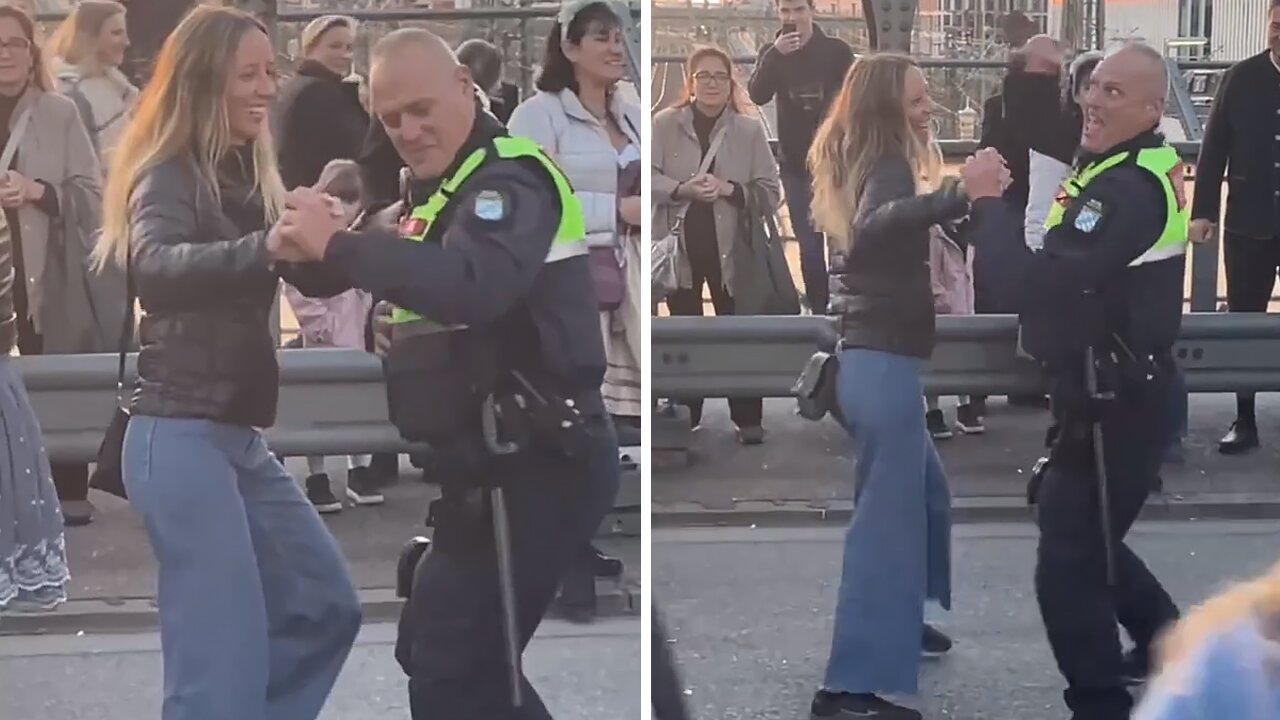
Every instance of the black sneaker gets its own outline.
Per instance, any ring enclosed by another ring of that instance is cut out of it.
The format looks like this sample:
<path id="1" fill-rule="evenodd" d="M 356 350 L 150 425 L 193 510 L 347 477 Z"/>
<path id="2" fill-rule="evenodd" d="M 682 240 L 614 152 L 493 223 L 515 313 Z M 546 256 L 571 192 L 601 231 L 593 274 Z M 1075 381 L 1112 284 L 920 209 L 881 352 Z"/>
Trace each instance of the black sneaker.
<path id="1" fill-rule="evenodd" d="M 985 432 L 985 428 L 982 417 L 978 414 L 976 408 L 972 405 L 967 403 L 959 406 L 957 410 L 956 419 L 956 425 L 961 432 L 965 434 L 980 434 Z"/>
<path id="2" fill-rule="evenodd" d="M 928 431 L 934 440 L 943 440 L 950 439 L 954 436 L 951 428 L 947 425 L 942 412 L 939 408 L 938 410 L 929 410 L 926 414 L 926 423 Z"/>
<path id="3" fill-rule="evenodd" d="M 327 474 L 322 473 L 309 476 L 305 481 L 306 494 L 308 499 L 319 513 L 324 514 L 340 512 L 343 507 L 342 503 L 332 492 L 330 479 Z"/>
<path id="4" fill-rule="evenodd" d="M 945 634 L 933 626 L 926 623 L 924 626 L 922 640 L 922 654 L 929 657 L 938 657 L 950 651 L 953 645 L 953 641 Z"/>
<path id="5" fill-rule="evenodd" d="M 356 505 L 373 505 L 382 504 L 385 500 L 381 490 L 382 483 L 371 467 L 357 467 L 349 470 L 347 479 L 346 494 Z"/>
<path id="6" fill-rule="evenodd" d="M 1237 419 L 1228 432 L 1219 442 L 1219 453 L 1226 455 L 1233 455 L 1242 454 L 1260 446 L 1256 421 L 1244 419 Z"/>
<path id="7" fill-rule="evenodd" d="M 820 689 L 816 694 L 811 705 L 811 718 L 859 718 L 879 720 L 922 720 L 922 715 L 918 711 L 897 705 L 871 694 L 836 693 Z"/>

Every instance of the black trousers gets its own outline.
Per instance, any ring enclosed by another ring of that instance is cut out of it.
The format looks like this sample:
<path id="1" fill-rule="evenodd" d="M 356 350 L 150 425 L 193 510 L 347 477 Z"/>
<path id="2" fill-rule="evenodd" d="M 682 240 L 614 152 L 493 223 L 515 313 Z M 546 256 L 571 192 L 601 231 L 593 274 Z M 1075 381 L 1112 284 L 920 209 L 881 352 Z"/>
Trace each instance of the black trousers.
<path id="1" fill-rule="evenodd" d="M 432 546 L 416 569 L 411 595 L 402 612 L 395 654 L 408 679 L 413 720 L 459 719 L 492 720 L 548 720 L 551 716 L 526 678 L 522 678 L 524 704 L 518 709 L 511 706 L 494 534 L 486 492 L 455 484 L 446 484 L 436 513 Z M 590 420 L 591 447 L 581 456 L 572 460 L 535 450 L 493 462 L 489 472 L 505 482 L 517 596 L 517 615 L 522 649 L 528 643 L 554 600 L 563 572 L 589 542 L 616 496 L 619 474 L 617 439 L 607 417 Z"/>
<path id="2" fill-rule="evenodd" d="M 673 316 L 700 316 L 704 315 L 703 300 L 703 290 L 704 284 L 710 287 L 712 303 L 717 316 L 734 315 L 734 302 L 723 282 L 718 247 L 713 233 L 709 238 L 704 234 L 687 233 L 686 247 L 693 276 L 693 288 L 678 290 L 667 299 L 668 309 Z M 762 423 L 762 398 L 729 398 L 731 419 L 738 428 L 759 427 Z M 690 409 L 692 425 L 696 426 L 700 424 L 703 406 L 703 399 L 684 401 Z"/>
<path id="3" fill-rule="evenodd" d="M 1224 233 L 1224 261 L 1227 290 L 1228 308 L 1230 312 L 1265 312 L 1268 308 L 1280 267 L 1280 237 L 1261 239 L 1247 237 L 1228 231 Z M 1255 420 L 1254 393 L 1237 393 L 1238 419 Z"/>
<path id="4" fill-rule="evenodd" d="M 1121 679 L 1122 648 L 1115 624 L 1125 628 L 1138 649 L 1147 650 L 1158 633 L 1179 616 L 1173 600 L 1143 562 L 1123 541 L 1156 483 L 1169 432 L 1162 411 L 1168 405 L 1167 390 L 1159 387 L 1140 400 L 1118 402 L 1104 411 L 1103 432 L 1117 579 L 1116 587 L 1108 587 L 1099 505 L 1099 487 L 1094 465 L 1090 424 L 1066 421 L 1050 456 L 1050 464 L 1038 493 L 1040 537 L 1035 575 L 1036 594 L 1051 648 L 1068 686 L 1064 698 L 1078 720 L 1127 720 L 1133 702 Z"/>
<path id="5" fill-rule="evenodd" d="M 67 463 L 51 463 L 51 471 L 59 500 L 64 501 L 87 500 L 89 488 L 89 472 L 87 464 Z M 37 334 L 34 326 L 26 312 L 25 303 L 18 313 L 17 330 L 17 340 L 19 351 L 22 355 L 43 355 L 43 340 L 41 335 Z M 22 276 L 18 275 L 15 283 L 22 284 Z"/>

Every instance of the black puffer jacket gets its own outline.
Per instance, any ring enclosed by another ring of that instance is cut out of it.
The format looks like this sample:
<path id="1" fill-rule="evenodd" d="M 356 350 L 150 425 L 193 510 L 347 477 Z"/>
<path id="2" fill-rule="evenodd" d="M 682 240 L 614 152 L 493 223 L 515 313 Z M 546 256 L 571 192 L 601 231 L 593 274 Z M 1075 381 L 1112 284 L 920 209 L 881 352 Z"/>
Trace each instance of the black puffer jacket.
<path id="1" fill-rule="evenodd" d="M 840 317 L 842 336 L 849 346 L 924 358 L 931 356 L 935 333 L 934 303 L 928 263 L 931 226 L 963 217 L 969 205 L 953 179 L 945 182 L 941 190 L 917 196 L 915 176 L 907 160 L 900 156 L 883 156 L 873 166 L 851 228 L 852 245 L 848 251 L 833 251 L 831 261 L 832 291 L 831 310 Z"/>
<path id="2" fill-rule="evenodd" d="M 131 405 L 132 413 L 149 416 L 204 418 L 239 425 L 266 427 L 274 423 L 278 394 L 276 350 L 268 325 L 280 274 L 306 295 L 332 295 L 345 289 L 345 281 L 318 265 L 270 267 L 260 200 L 249 193 L 245 158 L 232 155 L 219 201 L 188 158 L 174 158 L 148 170 L 140 179 L 131 201 L 131 273 L 144 314 L 140 327 L 139 382 Z"/>
<path id="3" fill-rule="evenodd" d="M 307 60 L 298 67 L 296 76 L 282 88 L 272 114 L 272 132 L 277 144 L 281 176 L 287 188 L 315 185 L 326 163 L 336 159 L 357 160 L 370 124 L 370 115 L 360 103 L 358 86 L 342 78 L 315 61 Z"/>

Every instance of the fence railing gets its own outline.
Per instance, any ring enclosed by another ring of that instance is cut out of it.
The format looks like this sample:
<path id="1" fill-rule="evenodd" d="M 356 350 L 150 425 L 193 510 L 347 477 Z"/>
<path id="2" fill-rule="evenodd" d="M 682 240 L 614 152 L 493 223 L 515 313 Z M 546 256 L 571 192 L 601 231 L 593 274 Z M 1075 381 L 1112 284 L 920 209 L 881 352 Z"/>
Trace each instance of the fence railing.
<path id="1" fill-rule="evenodd" d="M 833 320 L 822 317 L 725 317 L 652 318 L 652 382 L 654 397 L 673 398 L 724 397 L 787 397 L 807 360 L 817 349 L 833 349 L 838 338 Z M 1192 392 L 1280 391 L 1280 316 L 1257 314 L 1191 314 L 1183 317 L 1182 335 L 1174 350 Z M 923 375 L 924 389 L 931 394 L 998 394 L 1043 392 L 1043 377 L 1032 363 L 1016 357 L 1017 321 L 1013 315 L 939 316 L 936 347 Z"/>

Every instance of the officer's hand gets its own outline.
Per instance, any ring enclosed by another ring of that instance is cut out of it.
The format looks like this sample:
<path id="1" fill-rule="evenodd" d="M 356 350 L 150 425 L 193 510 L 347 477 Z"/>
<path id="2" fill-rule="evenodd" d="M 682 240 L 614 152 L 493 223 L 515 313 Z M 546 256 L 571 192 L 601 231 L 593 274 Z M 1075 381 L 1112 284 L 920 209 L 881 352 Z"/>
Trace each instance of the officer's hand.
<path id="1" fill-rule="evenodd" d="M 1189 241 L 1193 243 L 1200 244 L 1207 242 L 1214 237 L 1215 231 L 1214 223 L 1209 219 L 1192 219 L 1189 226 Z"/>
<path id="2" fill-rule="evenodd" d="M 1000 197 L 1003 193 L 1005 176 L 1007 172 L 1003 159 L 998 153 L 980 152 L 968 159 L 960 173 L 965 194 L 971 201 L 987 197 Z"/>
<path id="3" fill-rule="evenodd" d="M 329 242 L 335 234 L 345 229 L 342 217 L 335 216 L 335 207 L 332 197 L 309 188 L 299 187 L 286 195 L 286 208 L 276 228 L 285 244 L 293 244 L 305 260 L 318 261 L 323 260 Z"/>
<path id="4" fill-rule="evenodd" d="M 281 225 L 278 223 L 269 230 L 266 243 L 269 256 L 272 262 L 305 262 L 307 258 L 300 248 L 285 239 L 281 232 Z"/>

